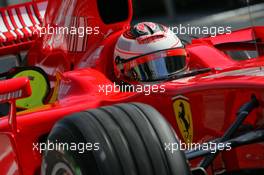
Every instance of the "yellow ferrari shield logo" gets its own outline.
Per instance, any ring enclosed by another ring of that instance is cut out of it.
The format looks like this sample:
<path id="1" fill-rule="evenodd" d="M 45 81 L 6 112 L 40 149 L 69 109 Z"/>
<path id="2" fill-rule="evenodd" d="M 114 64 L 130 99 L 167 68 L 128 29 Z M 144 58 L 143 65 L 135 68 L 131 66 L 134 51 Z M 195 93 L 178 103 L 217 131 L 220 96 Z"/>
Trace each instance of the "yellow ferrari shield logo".
<path id="1" fill-rule="evenodd" d="M 177 123 L 179 129 L 185 142 L 187 143 L 191 143 L 193 139 L 193 126 L 191 108 L 188 100 L 189 99 L 183 96 L 178 96 L 174 98 L 173 99 L 173 107 Z"/>

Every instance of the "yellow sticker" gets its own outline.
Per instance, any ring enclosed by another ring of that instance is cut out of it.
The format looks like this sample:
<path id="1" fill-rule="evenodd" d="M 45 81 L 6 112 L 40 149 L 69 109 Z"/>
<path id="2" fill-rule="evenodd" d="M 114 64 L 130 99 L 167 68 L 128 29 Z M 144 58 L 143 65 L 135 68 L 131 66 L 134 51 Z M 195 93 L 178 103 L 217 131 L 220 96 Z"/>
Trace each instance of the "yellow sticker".
<path id="1" fill-rule="evenodd" d="M 188 98 L 187 98 L 183 96 L 177 96 L 173 98 L 173 107 L 177 123 L 179 129 L 185 142 L 188 143 L 192 143 L 193 137 L 193 126 L 191 109 L 190 104 Z"/>
<path id="2" fill-rule="evenodd" d="M 58 71 L 56 74 L 56 79 L 53 92 L 51 97 L 49 103 L 54 103 L 57 99 L 58 97 L 59 87 L 61 79 L 61 75 Z"/>

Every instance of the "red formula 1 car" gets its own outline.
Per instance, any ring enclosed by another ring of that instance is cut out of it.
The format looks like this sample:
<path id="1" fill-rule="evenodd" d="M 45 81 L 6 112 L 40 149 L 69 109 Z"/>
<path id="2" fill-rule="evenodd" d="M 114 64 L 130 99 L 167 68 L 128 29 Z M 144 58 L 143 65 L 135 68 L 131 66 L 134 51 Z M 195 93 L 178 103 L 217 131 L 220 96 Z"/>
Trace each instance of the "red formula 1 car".
<path id="1" fill-rule="evenodd" d="M 196 39 L 185 45 L 190 61 L 188 71 L 172 76 L 165 81 L 149 82 L 163 88 L 162 92 L 139 92 L 127 90 L 114 91 L 116 85 L 113 67 L 114 48 L 118 38 L 130 25 L 132 14 L 131 0 L 57 0 L 48 2 L 44 1 L 32 2 L 0 9 L 0 43 L 1 65 L 13 59 L 16 64 L 11 70 L 1 71 L 0 92 L 0 175 L 22 174 L 26 175 L 41 174 L 53 175 L 62 174 L 105 174 L 158 175 L 208 174 L 264 174 L 264 56 L 264 27 L 252 27 L 236 31 L 226 35 Z M 75 31 L 66 33 L 55 31 L 59 26 L 61 29 L 86 27 L 88 32 Z M 200 145 L 188 149 L 190 145 Z M 23 56 L 28 49 L 28 55 Z"/>

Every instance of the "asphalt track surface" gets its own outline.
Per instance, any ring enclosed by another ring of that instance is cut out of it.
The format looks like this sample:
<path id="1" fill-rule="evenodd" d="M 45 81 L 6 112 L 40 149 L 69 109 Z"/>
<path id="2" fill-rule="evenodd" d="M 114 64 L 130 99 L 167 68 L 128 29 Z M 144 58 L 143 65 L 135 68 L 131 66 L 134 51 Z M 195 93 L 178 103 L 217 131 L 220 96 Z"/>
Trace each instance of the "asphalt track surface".
<path id="1" fill-rule="evenodd" d="M 197 26 L 204 27 L 202 26 L 211 27 L 217 27 L 222 26 L 231 27 L 232 31 L 254 25 L 255 26 L 260 25 L 264 25 L 264 3 L 259 3 L 261 4 L 252 5 L 248 7 L 246 6 L 233 10 L 223 11 L 221 12 L 218 8 L 214 9 L 192 12 L 188 11 L 185 13 L 180 13 L 172 18 L 161 17 L 153 18 L 147 18 L 133 21 L 133 23 L 144 21 L 151 21 L 163 24 L 170 26 L 188 25 L 193 26 Z M 197 35 L 198 37 L 203 35 Z"/>
<path id="2" fill-rule="evenodd" d="M 262 4 L 258 4 L 247 7 L 243 7 L 235 10 L 232 10 L 214 14 L 208 15 L 210 16 L 203 17 L 199 19 L 187 21 L 187 23 L 197 25 L 217 26 L 222 25 L 227 25 L 231 26 L 234 30 L 245 27 L 255 25 L 255 26 L 260 25 L 264 25 L 264 3 L 260 3 Z"/>

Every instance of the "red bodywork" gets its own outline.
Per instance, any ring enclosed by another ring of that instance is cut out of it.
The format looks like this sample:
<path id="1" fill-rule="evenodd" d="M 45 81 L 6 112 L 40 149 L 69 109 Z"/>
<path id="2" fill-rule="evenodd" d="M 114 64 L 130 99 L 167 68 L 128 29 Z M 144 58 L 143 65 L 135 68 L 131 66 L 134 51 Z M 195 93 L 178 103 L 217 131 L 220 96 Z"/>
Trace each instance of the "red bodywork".
<path id="1" fill-rule="evenodd" d="M 189 69 L 208 68 L 214 68 L 211 72 L 199 75 L 161 83 L 165 88 L 165 93 L 152 93 L 148 96 L 143 93 L 117 92 L 107 93 L 99 92 L 99 85 L 113 85 L 114 76 L 112 59 L 115 43 L 120 35 L 130 24 L 132 17 L 132 5 L 129 0 L 128 18 L 124 21 L 111 24 L 105 24 L 98 13 L 96 0 L 83 0 L 69 1 L 55 0 L 57 1 L 50 1 L 47 7 L 44 25 L 57 26 L 73 25 L 65 21 L 70 21 L 74 18 L 80 19 L 85 16 L 88 20 L 89 27 L 100 27 L 100 34 L 86 36 L 84 52 L 77 52 L 78 46 L 74 49 L 69 40 L 70 36 L 64 36 L 53 34 L 47 34 L 39 38 L 30 44 L 31 48 L 28 55 L 28 65 L 41 67 L 48 74 L 51 86 L 50 102 L 40 107 L 17 113 L 17 132 L 10 131 L 7 117 L 0 118 L 0 174 L 21 174 L 28 175 L 40 173 L 41 155 L 38 151 L 33 149 L 33 144 L 42 141 L 49 133 L 56 121 L 74 112 L 120 103 L 135 102 L 142 102 L 152 106 L 165 116 L 181 138 L 182 137 L 178 128 L 173 107 L 173 99 L 180 95 L 188 99 L 191 109 L 193 124 L 193 142 L 204 142 L 217 137 L 221 137 L 226 130 L 234 120 L 239 107 L 250 99 L 251 95 L 255 94 L 260 101 L 260 107 L 251 113 L 243 124 L 255 128 L 264 128 L 264 105 L 264 70 L 260 67 L 264 65 L 264 58 L 263 43 L 258 46 L 259 58 L 242 61 L 235 61 L 223 51 L 244 50 L 255 50 L 255 45 L 246 42 L 257 38 L 264 41 L 264 27 L 257 27 L 240 30 L 228 35 L 223 35 L 212 38 L 195 39 L 186 48 L 189 54 L 190 62 Z M 221 154 L 212 166 L 214 170 L 223 171 L 233 171 L 241 169 L 264 168 L 264 143 L 237 148 Z M 4 52 L 10 51 L 19 44 L 12 45 Z M 191 164 L 195 166 L 195 161 Z M 57 98 L 54 99 L 54 93 Z"/>

